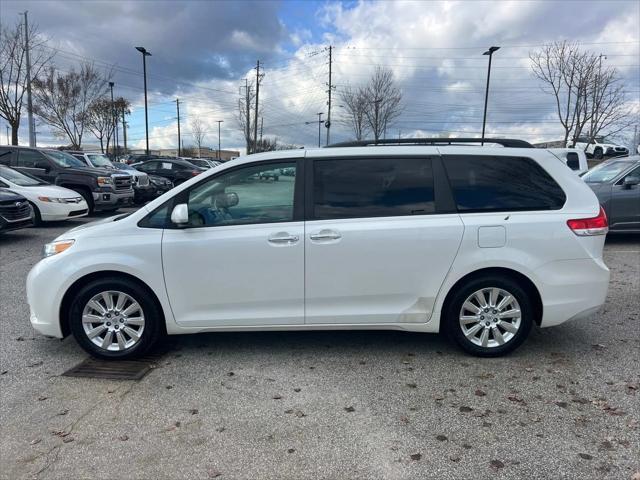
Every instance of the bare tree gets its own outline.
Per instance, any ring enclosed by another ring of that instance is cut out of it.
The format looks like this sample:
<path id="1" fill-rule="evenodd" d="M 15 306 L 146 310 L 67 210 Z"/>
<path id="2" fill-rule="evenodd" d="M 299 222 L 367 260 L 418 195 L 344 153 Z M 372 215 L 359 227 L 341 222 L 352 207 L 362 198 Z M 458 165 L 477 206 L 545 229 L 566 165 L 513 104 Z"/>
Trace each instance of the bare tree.
<path id="1" fill-rule="evenodd" d="M 238 103 L 237 121 L 243 133 L 246 144 L 246 150 L 247 154 L 251 153 L 252 147 L 254 141 L 253 134 L 254 136 L 253 128 L 255 116 L 259 116 L 261 112 L 255 113 L 255 99 L 256 95 L 254 82 L 249 82 L 245 87 L 241 87 L 246 90 L 241 93 Z"/>
<path id="2" fill-rule="evenodd" d="M 81 148 L 83 136 L 88 125 L 88 111 L 91 104 L 106 94 L 111 73 L 103 75 L 90 63 L 83 63 L 78 71 L 72 68 L 67 74 L 60 74 L 53 66 L 44 70 L 41 76 L 33 81 L 33 90 L 36 103 L 34 111 L 43 121 L 51 127 L 54 133 L 61 137 L 66 137 L 74 148 Z"/>
<path id="3" fill-rule="evenodd" d="M 340 121 L 349 126 L 354 136 L 355 140 L 363 140 L 367 135 L 369 128 L 366 115 L 367 99 L 366 91 L 363 87 L 354 88 L 348 85 L 340 92 L 340 99 L 344 108 L 345 117 Z"/>
<path id="4" fill-rule="evenodd" d="M 26 57 L 24 24 L 18 21 L 15 26 L 11 28 L 0 25 L 0 117 L 8 122 L 12 131 L 11 144 L 18 145 L 18 135 L 23 103 L 28 81 L 26 69 Z M 31 79 L 35 78 L 40 74 L 41 70 L 47 66 L 53 57 L 53 53 L 49 52 L 44 46 L 45 40 L 38 32 L 37 26 L 31 25 L 29 30 L 31 72 Z"/>
<path id="5" fill-rule="evenodd" d="M 402 94 L 400 90 L 395 84 L 392 71 L 386 67 L 377 66 L 372 76 L 364 89 L 366 103 L 364 111 L 368 126 L 377 142 L 385 133 L 388 125 L 399 116 L 402 110 L 401 104 Z"/>
<path id="6" fill-rule="evenodd" d="M 108 153 L 111 140 L 114 135 L 115 118 L 123 111 L 128 112 L 130 107 L 130 102 L 122 97 L 116 98 L 112 104 L 111 98 L 103 97 L 92 102 L 87 110 L 86 126 L 100 142 L 101 150 L 104 154 L 106 142 L 106 150 Z"/>
<path id="7" fill-rule="evenodd" d="M 195 145 L 197 149 L 198 155 L 199 159 L 201 155 L 201 150 L 206 134 L 205 126 L 200 117 L 196 116 L 191 122 L 191 132 L 194 139 Z"/>
<path id="8" fill-rule="evenodd" d="M 257 148 L 255 153 L 260 152 L 274 151 L 281 150 L 287 150 L 298 149 L 302 147 L 292 144 L 287 144 L 279 143 L 277 138 L 268 138 L 267 137 L 258 140 Z"/>
<path id="9" fill-rule="evenodd" d="M 564 142 L 575 142 L 579 136 L 585 136 L 591 140 L 604 132 L 614 133 L 627 127 L 631 112 L 625 104 L 625 94 L 617 72 L 613 67 L 602 70 L 601 57 L 590 52 L 583 52 L 577 43 L 563 41 L 544 46 L 541 50 L 530 53 L 530 57 L 534 76 L 543 82 L 543 91 L 554 96 L 557 116 L 564 131 Z"/>

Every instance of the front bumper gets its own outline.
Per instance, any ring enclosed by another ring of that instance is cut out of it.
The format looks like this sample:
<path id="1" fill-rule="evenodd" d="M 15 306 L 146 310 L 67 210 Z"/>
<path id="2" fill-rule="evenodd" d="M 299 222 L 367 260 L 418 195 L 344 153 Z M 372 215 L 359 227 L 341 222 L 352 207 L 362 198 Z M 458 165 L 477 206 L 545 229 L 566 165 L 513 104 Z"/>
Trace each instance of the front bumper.
<path id="1" fill-rule="evenodd" d="M 40 214 L 42 221 L 59 221 L 85 216 L 88 214 L 88 208 L 87 204 L 84 200 L 78 203 L 69 203 L 65 204 L 55 203 L 43 203 L 37 206 L 40 210 Z"/>
<path id="2" fill-rule="evenodd" d="M 109 191 L 93 192 L 93 197 L 95 210 L 107 210 L 125 206 L 132 205 L 134 201 L 134 190 L 132 189 L 125 192 L 117 192 Z"/>
<path id="3" fill-rule="evenodd" d="M 13 221 L 9 221 L 4 218 L 0 215 L 0 232 L 10 231 L 29 227 L 33 225 L 33 217 L 32 215 L 27 218 Z"/>

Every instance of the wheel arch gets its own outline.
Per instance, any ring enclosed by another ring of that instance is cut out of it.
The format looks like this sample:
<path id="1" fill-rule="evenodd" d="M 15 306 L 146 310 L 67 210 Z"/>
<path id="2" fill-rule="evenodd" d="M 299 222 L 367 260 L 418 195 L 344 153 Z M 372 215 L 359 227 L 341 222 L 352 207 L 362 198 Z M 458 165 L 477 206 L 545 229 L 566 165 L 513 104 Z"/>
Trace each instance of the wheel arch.
<path id="1" fill-rule="evenodd" d="M 162 304 L 152 289 L 143 281 L 137 277 L 128 273 L 112 270 L 105 270 L 90 273 L 79 278 L 67 289 L 60 304 L 59 316 L 62 333 L 64 337 L 68 336 L 71 332 L 69 313 L 75 295 L 83 286 L 92 281 L 103 278 L 112 278 L 117 277 L 126 279 L 135 283 L 141 287 L 149 296 L 155 304 L 162 317 L 159 321 L 162 330 L 166 335 L 166 316 Z"/>
<path id="2" fill-rule="evenodd" d="M 536 325 L 540 326 L 543 313 L 543 306 L 541 296 L 539 290 L 531 279 L 525 275 L 517 271 L 510 268 L 500 267 L 487 267 L 468 273 L 456 281 L 449 289 L 445 297 L 441 310 L 441 319 L 445 316 L 455 292 L 464 284 L 473 279 L 484 276 L 491 275 L 505 276 L 510 278 L 520 284 L 527 292 L 530 296 L 534 307 L 534 320 Z"/>

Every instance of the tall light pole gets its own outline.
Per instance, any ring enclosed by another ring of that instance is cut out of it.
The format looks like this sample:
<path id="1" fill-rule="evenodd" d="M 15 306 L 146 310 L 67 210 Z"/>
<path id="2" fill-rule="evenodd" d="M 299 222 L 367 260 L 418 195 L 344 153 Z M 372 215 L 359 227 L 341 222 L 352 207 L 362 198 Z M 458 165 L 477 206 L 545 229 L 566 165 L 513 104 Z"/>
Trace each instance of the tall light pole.
<path id="1" fill-rule="evenodd" d="M 143 65 L 144 87 L 145 111 L 145 124 L 146 146 L 146 155 L 149 156 L 149 147 L 148 124 L 148 115 L 147 92 L 147 86 L 146 63 L 146 57 L 152 54 L 143 47 L 134 47 L 141 53 L 143 57 Z"/>
<path id="2" fill-rule="evenodd" d="M 488 55 L 489 57 L 487 76 L 486 89 L 485 95 L 484 110 L 482 132 L 482 139 L 481 144 L 484 145 L 485 134 L 486 120 L 487 108 L 489 88 L 490 77 L 492 58 L 493 53 L 501 47 L 495 46 L 491 46 L 488 50 L 483 53 L 483 55 Z"/>
<path id="3" fill-rule="evenodd" d="M 217 121 L 218 125 L 218 158 L 220 161 L 221 157 L 221 123 L 225 122 L 223 121 L 225 120 L 219 120 Z"/>
<path id="4" fill-rule="evenodd" d="M 323 112 L 319 112 L 318 114 L 317 112 L 318 118 L 318 120 L 314 122 L 305 122 L 306 125 L 310 125 L 314 123 L 318 123 L 318 147 L 322 146 L 321 145 L 321 132 L 322 118 Z"/>
<path id="5" fill-rule="evenodd" d="M 181 142 L 180 121 L 179 99 L 176 99 L 177 117 L 177 124 L 178 138 L 178 142 L 177 157 L 181 157 Z"/>

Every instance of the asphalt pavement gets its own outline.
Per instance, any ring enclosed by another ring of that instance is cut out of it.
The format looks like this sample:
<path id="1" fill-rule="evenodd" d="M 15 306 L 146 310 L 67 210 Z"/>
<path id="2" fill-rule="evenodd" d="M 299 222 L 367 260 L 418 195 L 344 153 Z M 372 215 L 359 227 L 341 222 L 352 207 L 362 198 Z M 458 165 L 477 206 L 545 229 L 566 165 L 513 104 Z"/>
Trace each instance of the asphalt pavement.
<path id="1" fill-rule="evenodd" d="M 176 337 L 172 348 L 142 381 L 95 380 L 59 376 L 86 357 L 71 337 L 61 341 L 40 336 L 29 325 L 24 283 L 28 271 L 39 259 L 42 245 L 84 219 L 0 235 L 0 478 L 5 479 L 209 479 L 399 479 L 640 478 L 640 237 L 609 237 L 604 257 L 613 274 L 606 306 L 593 317 L 546 330 L 535 329 L 526 343 L 510 357 L 480 360 L 466 355 L 438 335 L 392 332 L 223 333 Z"/>

